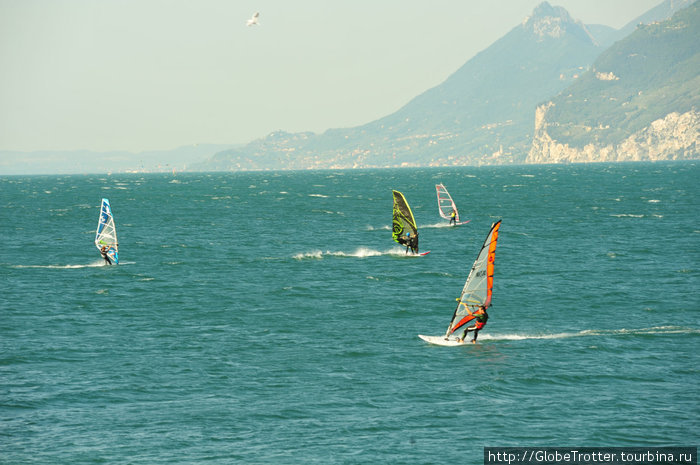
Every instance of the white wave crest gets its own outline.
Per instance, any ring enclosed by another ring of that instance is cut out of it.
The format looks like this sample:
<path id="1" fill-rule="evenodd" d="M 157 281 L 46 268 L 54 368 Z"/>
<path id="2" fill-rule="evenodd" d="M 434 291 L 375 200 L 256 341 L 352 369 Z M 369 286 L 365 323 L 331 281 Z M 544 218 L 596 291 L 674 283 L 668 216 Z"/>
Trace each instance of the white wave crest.
<path id="1" fill-rule="evenodd" d="M 367 225 L 366 228 L 367 231 L 373 231 L 378 230 L 387 231 L 392 230 L 392 227 L 388 225 L 383 226 L 379 227 L 375 227 L 370 225 Z"/>
<path id="2" fill-rule="evenodd" d="M 381 251 L 365 247 L 361 247 L 352 252 L 338 251 L 332 251 L 328 250 L 324 251 L 320 250 L 298 253 L 292 256 L 293 258 L 298 260 L 309 259 L 322 259 L 326 257 L 338 257 L 361 258 L 384 256 L 400 256 L 417 257 L 419 255 L 407 254 L 404 248 L 396 248 L 386 251 Z"/>

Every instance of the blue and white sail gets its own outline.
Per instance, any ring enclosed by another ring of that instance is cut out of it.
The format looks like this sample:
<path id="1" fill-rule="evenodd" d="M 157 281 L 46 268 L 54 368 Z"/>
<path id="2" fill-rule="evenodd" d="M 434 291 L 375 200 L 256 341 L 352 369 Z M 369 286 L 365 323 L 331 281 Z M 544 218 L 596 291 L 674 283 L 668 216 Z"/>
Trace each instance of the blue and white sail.
<path id="1" fill-rule="evenodd" d="M 95 238 L 95 244 L 98 250 L 102 251 L 103 247 L 106 248 L 105 252 L 114 264 L 119 264 L 118 253 L 118 244 L 115 223 L 110 204 L 108 199 L 104 198 L 103 197 L 101 207 L 100 216 Z"/>

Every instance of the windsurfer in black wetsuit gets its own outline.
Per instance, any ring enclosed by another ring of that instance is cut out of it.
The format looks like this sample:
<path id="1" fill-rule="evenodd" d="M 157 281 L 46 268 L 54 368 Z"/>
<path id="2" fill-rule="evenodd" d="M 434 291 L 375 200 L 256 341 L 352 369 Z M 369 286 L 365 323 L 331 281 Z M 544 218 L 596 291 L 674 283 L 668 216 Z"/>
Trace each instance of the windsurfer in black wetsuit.
<path id="1" fill-rule="evenodd" d="M 464 342 L 469 331 L 474 331 L 474 337 L 471 343 L 476 343 L 479 331 L 485 326 L 487 321 L 489 317 L 485 306 L 480 306 L 478 310 L 474 314 L 476 318 L 475 324 L 466 328 L 463 333 L 461 338 L 457 338 L 459 342 Z"/>
<path id="2" fill-rule="evenodd" d="M 404 239 L 402 237 L 401 244 L 406 246 L 406 254 L 410 249 L 414 255 L 418 253 L 418 234 L 413 235 L 413 237 L 409 231 Z"/>
<path id="3" fill-rule="evenodd" d="M 112 265 L 112 262 L 107 252 L 108 252 L 108 248 L 105 244 L 100 250 L 100 252 L 107 265 Z"/>
<path id="4" fill-rule="evenodd" d="M 452 209 L 451 215 L 450 216 L 450 220 L 449 224 L 452 225 L 456 225 L 456 215 L 457 213 L 455 209 Z"/>
<path id="5" fill-rule="evenodd" d="M 413 254 L 418 254 L 418 233 L 416 233 L 416 234 L 410 237 L 409 243 L 409 247 L 410 247 Z"/>

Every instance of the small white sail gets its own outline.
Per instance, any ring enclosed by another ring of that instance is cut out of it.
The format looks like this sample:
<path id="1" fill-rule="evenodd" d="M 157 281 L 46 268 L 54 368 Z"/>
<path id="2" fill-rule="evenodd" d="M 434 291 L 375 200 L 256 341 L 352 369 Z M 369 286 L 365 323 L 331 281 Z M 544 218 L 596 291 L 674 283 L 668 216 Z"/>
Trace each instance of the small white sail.
<path id="1" fill-rule="evenodd" d="M 451 219 L 451 214 L 453 210 L 456 214 L 456 221 L 459 222 L 459 214 L 456 205 L 453 200 L 446 188 L 443 184 L 437 184 L 436 189 L 439 212 L 441 217 L 445 219 Z"/>
<path id="2" fill-rule="evenodd" d="M 446 188 L 443 184 L 436 184 L 436 189 L 439 212 L 442 218 L 451 220 L 452 225 L 452 215 L 454 211 L 454 225 L 460 225 L 468 223 L 470 220 L 460 222 L 459 213 L 456 205 Z"/>

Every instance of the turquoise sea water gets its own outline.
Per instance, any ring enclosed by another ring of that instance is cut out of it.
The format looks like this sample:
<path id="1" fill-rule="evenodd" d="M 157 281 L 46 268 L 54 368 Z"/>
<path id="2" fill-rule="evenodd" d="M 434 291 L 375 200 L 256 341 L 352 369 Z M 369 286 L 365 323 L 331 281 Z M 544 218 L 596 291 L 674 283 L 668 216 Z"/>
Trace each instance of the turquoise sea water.
<path id="1" fill-rule="evenodd" d="M 214 174 L 0 177 L 0 464 L 232 464 L 386 464 L 483 463 L 484 446 L 633 446 L 696 445 L 700 436 L 700 223 L 700 165 L 684 163 Z M 497 252 L 491 319 L 476 344 L 447 349 L 426 344 L 416 334 L 443 335 L 467 274 L 492 221 L 503 219 Z M 407 257 L 391 237 L 392 188 L 403 191 L 414 212 L 425 257 Z M 121 265 L 105 267 L 93 242 L 102 196 L 110 199 L 117 224 Z M 451 192 L 467 225 L 449 229 L 438 216 L 434 184 L 443 182 Z"/>

